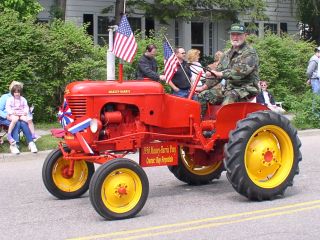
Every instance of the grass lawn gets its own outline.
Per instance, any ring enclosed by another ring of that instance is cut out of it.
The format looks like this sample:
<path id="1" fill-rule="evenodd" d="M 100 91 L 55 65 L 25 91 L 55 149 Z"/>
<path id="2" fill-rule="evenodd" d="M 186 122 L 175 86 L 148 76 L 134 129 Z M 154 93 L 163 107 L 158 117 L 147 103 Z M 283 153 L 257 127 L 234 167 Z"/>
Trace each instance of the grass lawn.
<path id="1" fill-rule="evenodd" d="M 39 152 L 40 151 L 48 150 L 56 148 L 58 144 L 62 139 L 53 137 L 52 135 L 45 135 L 36 141 L 36 145 Z M 8 141 L 5 141 L 4 144 L 0 145 L 0 153 L 10 153 L 9 145 Z M 30 151 L 24 138 L 22 138 L 20 144 L 20 152 L 28 152 Z"/>

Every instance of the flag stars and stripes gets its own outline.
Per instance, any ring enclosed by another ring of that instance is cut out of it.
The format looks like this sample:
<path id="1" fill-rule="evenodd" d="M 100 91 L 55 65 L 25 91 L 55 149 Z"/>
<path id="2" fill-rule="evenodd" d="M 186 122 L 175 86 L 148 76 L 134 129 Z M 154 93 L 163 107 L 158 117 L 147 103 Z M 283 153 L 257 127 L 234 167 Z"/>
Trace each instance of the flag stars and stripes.
<path id="1" fill-rule="evenodd" d="M 135 56 L 137 49 L 137 44 L 135 38 L 128 21 L 126 15 L 123 15 L 120 22 L 119 26 L 115 34 L 115 37 L 114 44 L 112 52 L 118 57 L 128 62 L 132 62 Z"/>
<path id="2" fill-rule="evenodd" d="M 170 82 L 175 73 L 177 72 L 178 66 L 179 61 L 176 56 L 172 50 L 170 44 L 169 45 L 168 41 L 165 41 L 163 46 L 164 52 L 164 74 L 166 78 L 166 83 Z"/>

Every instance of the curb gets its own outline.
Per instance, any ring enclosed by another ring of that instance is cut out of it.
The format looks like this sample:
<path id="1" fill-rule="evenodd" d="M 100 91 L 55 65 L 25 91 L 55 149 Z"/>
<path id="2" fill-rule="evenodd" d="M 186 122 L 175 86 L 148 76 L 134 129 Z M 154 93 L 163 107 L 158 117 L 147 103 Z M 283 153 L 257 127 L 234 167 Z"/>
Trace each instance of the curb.
<path id="1" fill-rule="evenodd" d="M 308 129 L 306 130 L 302 130 L 298 131 L 298 136 L 311 136 L 320 135 L 320 129 Z"/>
<path id="2" fill-rule="evenodd" d="M 33 160 L 40 157 L 41 159 L 43 156 L 43 161 L 45 158 L 52 150 L 46 150 L 44 151 L 39 151 L 38 153 L 24 152 L 17 154 L 6 153 L 0 154 L 0 162 L 23 161 Z"/>

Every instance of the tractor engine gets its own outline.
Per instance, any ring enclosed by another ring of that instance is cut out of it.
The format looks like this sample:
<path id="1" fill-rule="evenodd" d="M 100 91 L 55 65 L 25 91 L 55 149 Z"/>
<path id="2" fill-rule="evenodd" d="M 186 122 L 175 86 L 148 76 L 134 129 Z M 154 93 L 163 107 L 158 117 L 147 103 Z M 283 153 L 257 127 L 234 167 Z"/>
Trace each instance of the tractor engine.
<path id="1" fill-rule="evenodd" d="M 130 143 L 125 146 L 119 148 L 127 149 L 132 147 L 134 148 L 139 147 L 141 141 L 137 140 L 137 137 L 133 138 L 136 140 L 134 142 L 130 141 L 130 138 L 121 138 L 122 136 L 126 136 L 134 134 L 138 132 L 143 132 L 147 131 L 147 127 L 144 123 L 140 121 L 140 113 L 138 108 L 134 105 L 119 103 L 109 103 L 102 109 L 100 117 L 102 126 L 99 135 L 99 141 L 103 140 L 107 140 L 113 138 L 118 138 L 117 145 L 121 146 L 121 142 L 127 143 L 129 139 Z M 135 145 L 138 144 L 138 146 Z"/>
<path id="2" fill-rule="evenodd" d="M 140 121 L 140 117 L 139 110 L 136 106 L 128 104 L 116 103 L 108 103 L 102 110 L 101 114 L 101 118 L 102 128 L 99 134 L 99 140 L 104 140 L 108 139 L 136 133 L 137 132 L 146 131 L 146 126 Z"/>

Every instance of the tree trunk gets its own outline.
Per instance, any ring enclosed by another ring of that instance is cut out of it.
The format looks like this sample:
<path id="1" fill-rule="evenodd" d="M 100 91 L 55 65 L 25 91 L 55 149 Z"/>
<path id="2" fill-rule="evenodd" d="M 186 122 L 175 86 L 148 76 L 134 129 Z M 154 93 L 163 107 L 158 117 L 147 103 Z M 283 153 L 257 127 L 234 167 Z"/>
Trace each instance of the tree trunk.
<path id="1" fill-rule="evenodd" d="M 116 0 L 115 13 L 115 24 L 118 25 L 119 23 L 121 18 L 125 11 L 124 6 L 125 0 Z"/>
<path id="2" fill-rule="evenodd" d="M 62 20 L 65 20 L 66 6 L 66 0 L 56 0 L 56 5 L 61 11 L 61 16 Z"/>

